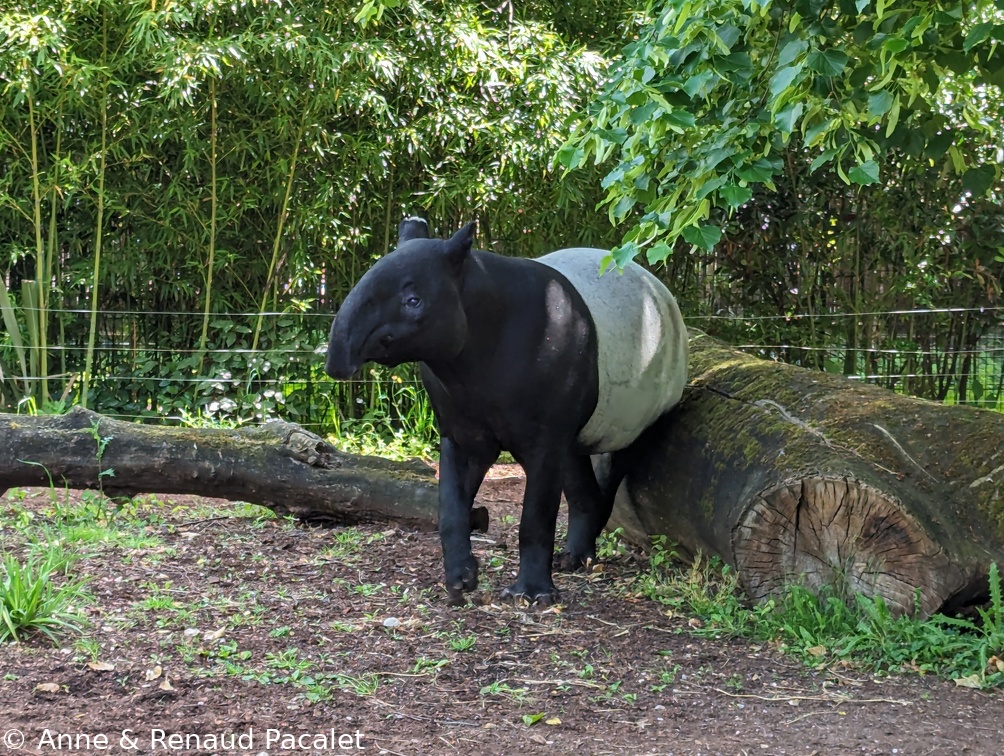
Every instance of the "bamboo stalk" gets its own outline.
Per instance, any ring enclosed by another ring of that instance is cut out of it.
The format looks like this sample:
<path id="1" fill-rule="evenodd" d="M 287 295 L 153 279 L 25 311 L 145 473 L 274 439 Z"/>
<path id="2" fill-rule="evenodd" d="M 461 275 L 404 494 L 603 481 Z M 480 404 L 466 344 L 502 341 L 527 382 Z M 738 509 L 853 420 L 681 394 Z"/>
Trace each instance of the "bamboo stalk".
<path id="1" fill-rule="evenodd" d="M 284 226 L 291 196 L 301 141 L 306 128 L 309 107 L 305 107 L 302 115 L 295 142 L 283 200 L 276 227 L 276 231 L 273 242 L 272 256 L 260 304 L 252 342 L 252 352 L 257 350 L 262 325 L 269 292 L 272 287 L 277 265 Z"/>
<path id="2" fill-rule="evenodd" d="M 62 134 L 61 117 L 57 123 L 55 152 L 53 160 L 53 183 L 51 193 L 51 204 L 47 245 L 46 262 L 44 272 L 44 286 L 40 288 L 41 309 L 40 314 L 40 327 L 43 343 L 42 380 L 42 394 L 44 401 L 49 399 L 48 377 L 47 333 L 49 318 L 49 309 L 53 277 L 53 262 L 56 255 L 58 233 L 57 228 L 57 204 L 59 173 L 59 164 Z"/>
<path id="3" fill-rule="evenodd" d="M 39 136 L 34 114 L 33 95 L 29 90 L 27 101 L 29 121 L 31 156 L 33 215 L 36 259 L 35 278 L 35 291 L 32 297 L 33 308 L 26 305 L 26 318 L 29 323 L 28 333 L 33 350 L 30 356 L 30 361 L 35 377 L 41 378 L 40 404 L 48 398 L 46 339 L 46 323 L 44 287 L 47 285 L 43 275 L 46 268 L 46 252 L 42 237 L 41 196 L 39 174 L 38 142 Z"/>
<path id="4" fill-rule="evenodd" d="M 205 305 L 199 347 L 198 375 L 202 375 L 207 340 L 207 336 L 210 313 L 214 269 L 217 213 L 217 108 L 215 86 L 215 80 L 210 78 L 210 108 L 211 122 L 210 145 L 210 165 L 211 209 L 208 260 L 206 278 Z"/>
<path id="5" fill-rule="evenodd" d="M 98 178 L 97 215 L 95 227 L 95 245 L 88 340 L 85 361 L 85 367 L 81 392 L 81 407 L 87 409 L 93 366 L 93 360 L 96 337 L 99 293 L 99 284 L 104 206 L 104 186 L 106 162 L 107 132 L 108 84 L 107 76 L 103 82 L 101 116 L 101 152 Z M 102 61 L 103 67 L 107 68 L 107 11 L 103 11 L 103 38 Z"/>

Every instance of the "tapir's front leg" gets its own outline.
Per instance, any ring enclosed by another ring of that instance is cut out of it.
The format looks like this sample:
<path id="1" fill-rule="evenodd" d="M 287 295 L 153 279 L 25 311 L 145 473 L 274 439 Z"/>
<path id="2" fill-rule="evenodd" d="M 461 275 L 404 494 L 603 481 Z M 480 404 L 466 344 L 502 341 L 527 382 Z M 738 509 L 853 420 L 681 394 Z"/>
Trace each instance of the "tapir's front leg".
<path id="1" fill-rule="evenodd" d="M 564 457 L 563 453 L 552 451 L 535 455 L 529 460 L 521 460 L 526 474 L 526 486 L 519 532 L 519 545 L 520 563 L 516 582 L 503 591 L 503 597 L 523 598 L 532 603 L 536 601 L 542 605 L 549 605 L 557 601 L 558 595 L 552 581 L 551 573 L 554 551 L 555 529 L 561 494 Z"/>
<path id="2" fill-rule="evenodd" d="M 463 603 L 463 592 L 475 590 L 478 582 L 478 563 L 471 550 L 471 511 L 475 495 L 489 468 L 498 455 L 498 451 L 485 448 L 472 449 L 460 446 L 454 441 L 444 436 L 441 440 L 439 496 L 439 528 L 443 553 L 445 573 L 445 583 L 451 604 Z"/>

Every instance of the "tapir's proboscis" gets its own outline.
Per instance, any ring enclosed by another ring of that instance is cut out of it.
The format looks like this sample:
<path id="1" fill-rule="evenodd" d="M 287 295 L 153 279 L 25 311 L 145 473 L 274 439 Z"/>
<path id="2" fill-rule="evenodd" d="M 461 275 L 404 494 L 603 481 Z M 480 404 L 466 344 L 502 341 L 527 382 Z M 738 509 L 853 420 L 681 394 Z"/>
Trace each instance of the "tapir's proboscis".
<path id="1" fill-rule="evenodd" d="M 347 295 L 332 325 L 325 371 L 334 379 L 347 379 L 369 360 L 389 366 L 418 361 L 441 434 L 439 521 L 447 591 L 455 604 L 478 585 L 478 565 L 471 548 L 471 509 L 480 484 L 502 450 L 509 451 L 526 473 L 526 486 L 519 532 L 519 570 L 515 581 L 502 595 L 548 605 L 558 598 L 552 579 L 556 522 L 562 491 L 568 503 L 568 530 L 564 550 L 557 560 L 560 568 L 572 570 L 595 559 L 596 540 L 610 516 L 623 468 L 614 462 L 598 480 L 590 457 L 623 449 L 680 399 L 686 379 L 688 337 L 674 297 L 656 277 L 635 263 L 600 274 L 607 251 L 583 248 L 564 249 L 536 259 L 520 259 L 472 249 L 474 224 L 466 225 L 448 239 L 431 239 L 425 220 L 410 217 L 400 223 L 397 249 L 379 260 Z"/>

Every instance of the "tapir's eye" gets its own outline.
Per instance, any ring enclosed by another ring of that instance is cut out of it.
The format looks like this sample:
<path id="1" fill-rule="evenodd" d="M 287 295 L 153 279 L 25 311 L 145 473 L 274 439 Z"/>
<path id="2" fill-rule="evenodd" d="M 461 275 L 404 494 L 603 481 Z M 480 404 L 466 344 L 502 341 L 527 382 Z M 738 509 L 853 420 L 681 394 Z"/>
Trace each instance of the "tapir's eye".
<path id="1" fill-rule="evenodd" d="M 415 296 L 408 296 L 404 301 L 404 305 L 409 308 L 417 308 L 421 304 L 421 300 Z"/>

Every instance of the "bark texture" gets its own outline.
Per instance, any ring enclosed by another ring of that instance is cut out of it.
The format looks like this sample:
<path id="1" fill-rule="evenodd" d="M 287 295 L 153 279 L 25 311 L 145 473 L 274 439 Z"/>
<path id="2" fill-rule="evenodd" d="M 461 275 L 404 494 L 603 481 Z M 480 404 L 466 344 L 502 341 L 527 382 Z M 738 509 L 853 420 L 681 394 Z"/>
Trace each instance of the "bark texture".
<path id="1" fill-rule="evenodd" d="M 644 543 L 654 534 L 664 534 L 685 553 L 715 553 L 734 566 L 752 600 L 778 595 L 792 581 L 813 589 L 825 585 L 883 597 L 893 611 L 925 615 L 966 605 L 987 596 L 989 563 L 1004 565 L 1004 414 L 961 406 L 944 406 L 833 375 L 768 361 L 735 350 L 698 332 L 691 332 L 690 384 L 681 403 L 626 451 L 630 472 L 620 490 L 610 527 L 622 526 L 631 538 Z"/>
<path id="2" fill-rule="evenodd" d="M 434 528 L 438 519 L 438 487 L 434 470 L 420 461 L 400 462 L 347 454 L 295 424 L 278 421 L 254 428 L 232 430 L 194 429 L 134 424 L 111 419 L 79 407 L 61 416 L 28 417 L 0 414 L 0 493 L 17 486 L 61 486 L 103 490 L 108 496 L 131 496 L 139 494 L 189 494 L 254 503 L 310 521 L 356 522 L 366 520 L 399 520 Z M 479 507 L 471 521 L 480 529 L 487 528 L 487 511 Z"/>

